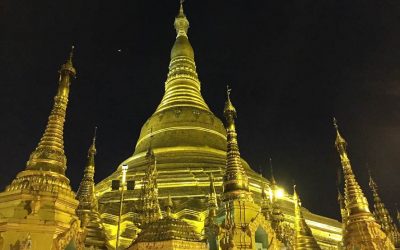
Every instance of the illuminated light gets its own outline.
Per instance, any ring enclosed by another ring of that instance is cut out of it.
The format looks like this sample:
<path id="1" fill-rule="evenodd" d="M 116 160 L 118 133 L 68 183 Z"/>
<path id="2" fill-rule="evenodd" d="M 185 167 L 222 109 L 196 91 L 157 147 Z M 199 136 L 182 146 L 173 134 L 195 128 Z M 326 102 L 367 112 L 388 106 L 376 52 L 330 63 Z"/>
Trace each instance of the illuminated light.
<path id="1" fill-rule="evenodd" d="M 277 199 L 280 199 L 284 197 L 284 190 L 282 188 L 278 188 L 275 192 L 275 195 Z"/>
<path id="2" fill-rule="evenodd" d="M 122 164 L 122 184 L 123 186 L 126 182 L 126 174 L 128 169 L 128 165 L 124 164 L 123 166 Z"/>

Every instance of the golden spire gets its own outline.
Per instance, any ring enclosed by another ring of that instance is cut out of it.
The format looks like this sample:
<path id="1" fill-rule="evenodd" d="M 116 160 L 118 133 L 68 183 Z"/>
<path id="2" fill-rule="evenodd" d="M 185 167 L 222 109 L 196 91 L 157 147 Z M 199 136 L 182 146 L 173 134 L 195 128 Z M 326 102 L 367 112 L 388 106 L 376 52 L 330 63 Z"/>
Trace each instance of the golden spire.
<path id="1" fill-rule="evenodd" d="M 400 248 L 400 234 L 395 223 L 394 223 L 392 218 L 390 215 L 389 211 L 387 210 L 378 193 L 378 187 L 376 183 L 373 179 L 370 171 L 368 171 L 369 173 L 369 185 L 373 194 L 374 202 L 374 215 L 378 223 L 381 225 L 382 229 L 388 236 L 392 241 L 395 246 L 396 247 Z"/>
<path id="2" fill-rule="evenodd" d="M 77 207 L 76 212 L 79 217 L 81 221 L 81 227 L 84 228 L 86 237 L 85 238 L 85 246 L 89 248 L 93 247 L 96 249 L 107 249 L 108 240 L 106 236 L 100 215 L 98 211 L 98 201 L 95 195 L 94 188 L 95 184 L 94 179 L 95 168 L 96 140 L 96 135 L 97 127 L 95 127 L 94 134 L 91 146 L 89 148 L 87 158 L 87 163 L 84 171 L 84 175 L 79 187 L 76 198 L 79 202 L 78 209 Z"/>
<path id="3" fill-rule="evenodd" d="M 303 214 L 301 210 L 301 203 L 299 198 L 296 192 L 295 185 L 294 186 L 294 194 L 293 196 L 295 208 L 294 207 L 295 212 L 294 225 L 295 229 L 294 242 L 294 249 L 297 250 L 305 250 L 320 249 L 320 248 L 315 239 L 311 231 L 304 218 Z"/>
<path id="4" fill-rule="evenodd" d="M 336 130 L 336 138 L 335 145 L 339 153 L 345 182 L 344 189 L 346 210 L 348 215 L 343 236 L 343 242 L 346 249 L 351 249 L 369 247 L 368 249 L 393 249 L 393 244 L 387 240 L 387 237 L 375 220 L 368 207 L 368 202 L 363 193 L 355 177 L 346 151 L 347 143 L 341 135 L 335 118 L 333 118 L 334 126 Z"/>
<path id="5" fill-rule="evenodd" d="M 334 117 L 334 126 L 336 130 L 336 139 L 335 143 L 337 150 L 339 153 L 343 170 L 344 177 L 345 183 L 345 194 L 346 206 L 350 216 L 355 214 L 364 213 L 370 213 L 367 200 L 364 195 L 353 173 L 346 149 L 347 147 L 347 143 L 341 135 L 338 127 L 336 119 Z"/>
<path id="6" fill-rule="evenodd" d="M 97 200 L 95 196 L 94 189 L 95 181 L 94 183 L 95 163 L 96 145 L 95 147 L 97 127 L 95 127 L 94 134 L 91 145 L 89 148 L 87 158 L 87 163 L 84 171 L 84 175 L 77 192 L 76 198 L 80 203 L 78 209 L 91 210 L 97 206 Z"/>
<path id="7" fill-rule="evenodd" d="M 180 1 L 180 8 L 178 14 L 175 19 L 174 24 L 177 36 L 171 51 L 171 58 L 169 66 L 169 71 L 167 79 L 165 83 L 165 93 L 161 102 L 156 111 L 156 113 L 169 108 L 186 106 L 187 107 L 193 107 L 208 111 L 210 111 L 200 92 L 200 82 L 196 71 L 196 67 L 194 59 L 194 52 L 187 35 L 189 26 L 189 22 L 184 12 L 183 5 L 183 1 Z"/>
<path id="8" fill-rule="evenodd" d="M 226 120 L 227 142 L 227 165 L 225 173 L 223 179 L 224 194 L 234 192 L 237 196 L 238 192 L 236 191 L 242 191 L 248 194 L 249 192 L 248 182 L 248 178 L 246 173 L 242 165 L 239 149 L 238 145 L 237 136 L 235 125 L 236 111 L 230 99 L 230 94 L 231 90 L 228 85 L 227 90 L 227 100 L 225 104 L 224 113 Z"/>
<path id="9" fill-rule="evenodd" d="M 62 65 L 60 70 L 59 85 L 57 93 L 54 99 L 54 104 L 44 133 L 37 147 L 31 154 L 27 164 L 27 170 L 41 170 L 57 172 L 61 174 L 65 174 L 67 160 L 64 151 L 63 132 L 69 92 L 71 81 L 76 75 L 76 71 L 72 63 L 73 51 L 74 47 L 73 46 L 70 55 L 66 63 Z"/>
<path id="10" fill-rule="evenodd" d="M 148 167 L 145 175 L 142 180 L 142 187 L 140 197 L 141 206 L 142 211 L 140 212 L 142 216 L 142 223 L 145 224 L 151 222 L 156 221 L 162 218 L 160 206 L 158 201 L 157 172 L 157 166 L 156 168 L 157 162 L 153 150 L 149 147 L 148 153 L 146 155 L 148 162 Z"/>

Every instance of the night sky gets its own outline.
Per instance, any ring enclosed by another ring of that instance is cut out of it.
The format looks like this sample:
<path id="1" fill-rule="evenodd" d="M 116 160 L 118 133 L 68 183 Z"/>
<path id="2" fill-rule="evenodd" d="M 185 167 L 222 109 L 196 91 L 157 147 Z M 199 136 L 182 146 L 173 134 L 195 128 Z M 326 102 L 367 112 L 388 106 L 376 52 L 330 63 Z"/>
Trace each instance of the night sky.
<path id="1" fill-rule="evenodd" d="M 396 0 L 364 0 L 236 1 L 188 0 L 185 4 L 185 11 L 190 22 L 189 38 L 194 49 L 197 68 L 202 85 L 202 95 L 214 113 L 221 119 L 227 83 L 232 87 L 232 100 L 238 112 L 237 126 L 241 153 L 255 171 L 264 168 L 265 175 L 269 177 L 268 158 L 272 156 L 276 180 L 291 192 L 291 185 L 295 181 L 304 205 L 314 213 L 340 219 L 335 182 L 340 161 L 334 146 L 335 134 L 332 122 L 332 116 L 337 117 L 342 134 L 349 143 L 349 152 L 356 177 L 372 204 L 368 184 L 367 163 L 379 185 L 382 198 L 391 210 L 398 199 L 400 168 L 400 2 Z M 146 0 L 124 1 L 73 0 L 62 1 L 2 0 L 0 4 L 0 136 L 0 152 L 1 162 L 0 189 L 8 185 L 18 172 L 23 170 L 30 154 L 36 146 L 44 130 L 58 84 L 58 69 L 69 53 L 71 44 L 76 46 L 74 62 L 79 77 L 72 83 L 65 132 L 65 149 L 68 160 L 67 175 L 75 191 L 81 179 L 94 126 L 99 126 L 98 132 L 96 181 L 101 180 L 113 172 L 117 165 L 132 154 L 142 125 L 155 110 L 162 97 L 168 68 L 170 50 L 175 38 L 173 22 L 178 10 L 178 1 L 168 0 L 150 1 Z"/>

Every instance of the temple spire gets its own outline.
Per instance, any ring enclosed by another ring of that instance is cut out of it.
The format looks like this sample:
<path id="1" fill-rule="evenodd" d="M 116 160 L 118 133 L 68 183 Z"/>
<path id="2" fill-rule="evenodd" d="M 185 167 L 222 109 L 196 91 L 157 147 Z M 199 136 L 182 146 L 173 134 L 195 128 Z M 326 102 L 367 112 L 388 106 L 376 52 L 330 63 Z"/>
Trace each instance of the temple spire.
<path id="1" fill-rule="evenodd" d="M 345 225 L 345 229 L 343 235 L 343 242 L 346 249 L 351 249 L 362 248 L 366 246 L 371 247 L 367 249 L 393 249 L 393 244 L 387 240 L 386 234 L 382 231 L 380 226 L 376 222 L 368 206 L 368 202 L 364 195 L 362 190 L 357 181 L 352 169 L 347 152 L 347 144 L 343 137 L 340 134 L 336 119 L 334 118 L 333 120 L 336 131 L 336 136 L 335 145 L 340 157 L 342 166 L 345 184 L 344 186 L 345 202 L 348 217 Z"/>
<path id="2" fill-rule="evenodd" d="M 321 249 L 317 243 L 311 231 L 304 218 L 303 214 L 301 210 L 301 203 L 298 195 L 295 188 L 295 184 L 293 188 L 295 190 L 294 191 L 293 197 L 295 209 L 294 207 L 295 212 L 294 225 L 295 229 L 294 242 L 294 249 L 297 250 L 306 250 Z"/>
<path id="3" fill-rule="evenodd" d="M 176 18 L 175 19 L 174 25 L 176 30 L 177 36 L 177 37 L 182 36 L 186 36 L 187 38 L 187 33 L 189 26 L 189 22 L 184 12 L 183 3 L 185 1 L 181 0 L 180 1 L 180 7 L 179 12 Z"/>
<path id="4" fill-rule="evenodd" d="M 200 82 L 198 76 L 194 59 L 194 52 L 188 38 L 189 22 L 184 12 L 183 1 L 180 1 L 180 6 L 178 14 L 175 19 L 174 24 L 176 32 L 176 39 L 171 51 L 169 68 L 169 72 L 165 84 L 165 93 L 161 102 L 156 111 L 156 113 L 170 108 L 179 107 L 187 107 L 196 108 L 207 111 L 210 111 L 201 94 Z"/>
<path id="5" fill-rule="evenodd" d="M 144 224 L 156 221 L 162 218 L 161 210 L 158 199 L 157 172 L 157 162 L 153 151 L 150 147 L 147 153 L 146 157 L 148 161 L 148 167 L 145 175 L 142 180 L 142 187 L 140 196 L 141 208 L 142 223 Z"/>
<path id="6" fill-rule="evenodd" d="M 334 117 L 334 126 L 336 130 L 336 138 L 335 145 L 340 156 L 344 176 L 345 184 L 345 196 L 347 209 L 350 216 L 355 214 L 362 213 L 370 213 L 367 200 L 364 195 L 357 181 L 353 172 L 347 152 L 347 143 L 344 138 L 340 134 L 336 119 Z"/>
<path id="7" fill-rule="evenodd" d="M 382 229 L 391 240 L 395 246 L 395 247 L 400 248 L 400 234 L 395 223 L 394 222 L 389 212 L 386 208 L 385 204 L 382 201 L 378 193 L 378 186 L 374 180 L 373 179 L 370 171 L 368 171 L 369 173 L 369 185 L 371 189 L 373 195 L 374 203 L 374 211 L 373 213 L 378 223 L 381 225 Z"/>
<path id="8" fill-rule="evenodd" d="M 100 215 L 98 209 L 98 201 L 94 191 L 95 182 L 94 181 L 95 165 L 96 145 L 96 135 L 97 127 L 95 127 L 93 139 L 88 151 L 87 159 L 87 163 L 84 171 L 84 175 L 79 187 L 76 198 L 79 202 L 76 212 L 79 217 L 81 221 L 81 227 L 84 229 L 86 237 L 85 238 L 85 245 L 87 248 L 102 249 L 107 249 L 108 244 L 108 240 L 106 236 Z"/>
<path id="9" fill-rule="evenodd" d="M 78 189 L 76 198 L 80 203 L 78 209 L 91 210 L 97 207 L 97 200 L 95 196 L 94 188 L 95 184 L 94 179 L 95 168 L 96 142 L 96 137 L 97 127 L 95 127 L 92 142 L 88 150 L 87 161 L 86 166 L 84 170 L 84 175 L 82 180 Z"/>
<path id="10" fill-rule="evenodd" d="M 227 143 L 227 167 L 223 179 L 224 194 L 233 193 L 231 194 L 237 195 L 241 192 L 236 191 L 242 191 L 242 193 L 249 193 L 248 178 L 246 173 L 242 165 L 239 149 L 235 124 L 235 119 L 237 115 L 236 110 L 232 103 L 230 99 L 230 94 L 231 90 L 228 85 L 227 90 L 227 99 L 225 105 L 224 111 L 224 115 L 226 119 Z"/>
<path id="11" fill-rule="evenodd" d="M 74 46 L 72 49 L 66 63 L 61 66 L 60 73 L 58 90 L 56 95 L 54 98 L 54 104 L 44 133 L 37 147 L 31 154 L 27 164 L 27 170 L 41 170 L 57 172 L 61 174 L 65 174 L 67 160 L 64 151 L 64 147 L 63 132 L 69 93 L 71 81 L 76 75 L 76 71 L 72 64 L 73 52 Z"/>

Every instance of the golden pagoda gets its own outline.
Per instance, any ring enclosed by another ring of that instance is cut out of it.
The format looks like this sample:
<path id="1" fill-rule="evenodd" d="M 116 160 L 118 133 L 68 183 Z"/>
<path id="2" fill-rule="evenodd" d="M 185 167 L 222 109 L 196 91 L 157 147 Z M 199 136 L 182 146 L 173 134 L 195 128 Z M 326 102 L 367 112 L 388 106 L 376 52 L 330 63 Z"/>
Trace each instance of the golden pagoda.
<path id="1" fill-rule="evenodd" d="M 133 154 L 119 165 L 116 171 L 96 185 L 96 193 L 99 198 L 99 209 L 111 242 L 115 240 L 119 217 L 120 191 L 110 189 L 112 181 L 121 179 L 123 165 L 128 165 L 127 180 L 133 180 L 140 185 L 147 169 L 148 160 L 146 156 L 150 143 L 157 162 L 157 171 L 158 195 L 159 199 L 166 199 L 168 194 L 173 195 L 175 215 L 193 226 L 197 233 L 205 234 L 205 221 L 208 216 L 209 174 L 213 175 L 215 189 L 218 194 L 222 193 L 223 177 L 226 169 L 227 145 L 227 137 L 225 128 L 221 120 L 212 113 L 201 94 L 201 86 L 196 69 L 194 51 L 188 38 L 189 22 L 181 2 L 179 10 L 174 22 L 176 37 L 170 53 L 169 71 L 165 83 L 165 90 L 163 98 L 153 114 L 145 123 L 142 128 Z M 140 230 L 140 217 L 137 210 L 141 189 L 125 191 L 121 221 L 121 246 L 129 246 Z M 310 225 L 318 242 L 324 246 L 336 248 L 341 240 L 341 223 L 332 219 L 306 212 L 305 217 L 310 221 Z M 262 185 L 269 190 L 270 182 L 252 170 L 247 162 L 239 156 L 235 160 L 241 163 L 242 169 L 240 174 L 247 179 L 240 179 L 239 183 L 226 185 L 243 185 L 256 204 L 261 204 Z M 286 218 L 292 223 L 293 213 L 293 201 L 291 196 L 278 187 L 281 194 L 278 202 L 281 210 L 285 214 L 290 214 Z"/>
<path id="2" fill-rule="evenodd" d="M 84 232 L 84 244 L 87 249 L 108 249 L 108 241 L 106 235 L 98 209 L 98 202 L 94 192 L 94 183 L 95 163 L 96 145 L 95 147 L 96 139 L 96 131 L 91 145 L 88 150 L 87 163 L 84 171 L 84 175 L 79 187 L 76 197 L 79 201 L 79 205 L 76 212 L 80 219 L 81 223 L 81 227 Z"/>
<path id="3" fill-rule="evenodd" d="M 364 195 L 362 190 L 359 185 L 353 172 L 347 152 L 347 143 L 341 135 L 339 131 L 336 119 L 334 119 L 334 124 L 336 131 L 336 138 L 335 145 L 340 156 L 345 183 L 344 191 L 345 197 L 345 205 L 347 212 L 343 235 L 343 244 L 346 249 L 366 249 L 383 249 L 387 250 L 394 249 L 394 246 L 386 234 L 382 231 L 380 226 L 376 221 L 369 209 L 368 202 Z"/>
<path id="4" fill-rule="evenodd" d="M 80 228 L 80 222 L 75 212 L 79 202 L 75 198 L 75 194 L 71 189 L 69 180 L 65 175 L 67 161 L 64 151 L 63 132 L 71 81 L 77 75 L 72 63 L 72 51 L 67 62 L 61 66 L 58 89 L 45 131 L 36 149 L 32 152 L 24 170 L 18 173 L 16 177 L 4 192 L 0 193 L 0 233 L 2 240 L 2 245 L 0 249 L 33 249 L 37 250 L 64 249 L 68 247 L 72 249 L 79 249 L 83 248 L 82 239 L 82 232 Z"/>
<path id="5" fill-rule="evenodd" d="M 321 249 L 317 243 L 311 231 L 304 218 L 303 214 L 301 210 L 301 203 L 298 195 L 296 191 L 294 185 L 294 196 L 293 194 L 295 209 L 295 219 L 294 226 L 295 230 L 294 235 L 294 242 L 293 249 L 296 250 L 319 250 Z"/>
<path id="6" fill-rule="evenodd" d="M 378 186 L 375 181 L 374 181 L 370 172 L 369 173 L 369 185 L 372 191 L 374 202 L 374 209 L 373 213 L 378 223 L 381 225 L 382 229 L 390 239 L 396 248 L 396 249 L 400 249 L 400 234 L 398 229 L 385 205 L 382 201 L 378 193 Z"/>

